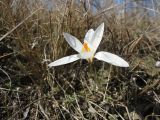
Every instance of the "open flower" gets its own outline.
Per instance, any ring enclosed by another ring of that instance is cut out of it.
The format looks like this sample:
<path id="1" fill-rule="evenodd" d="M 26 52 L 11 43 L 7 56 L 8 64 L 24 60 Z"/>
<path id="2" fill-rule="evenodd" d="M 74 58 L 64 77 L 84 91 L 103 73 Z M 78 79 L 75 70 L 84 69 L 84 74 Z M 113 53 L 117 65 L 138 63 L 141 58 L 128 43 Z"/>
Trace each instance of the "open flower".
<path id="1" fill-rule="evenodd" d="M 48 65 L 49 67 L 62 65 L 70 63 L 75 61 L 79 59 L 85 59 L 89 62 L 92 62 L 93 60 L 93 58 L 95 58 L 102 61 L 107 62 L 113 65 L 123 67 L 129 67 L 129 64 L 124 60 L 120 57 L 114 54 L 107 52 L 101 51 L 96 53 L 96 51 L 101 41 L 103 35 L 104 29 L 104 23 L 102 23 L 95 31 L 92 29 L 89 30 L 86 34 L 84 39 L 84 43 L 83 44 L 75 37 L 67 33 L 65 33 L 63 34 L 66 40 L 71 47 L 79 53 L 77 54 L 76 54 L 64 57 L 53 62 L 52 62 Z"/>

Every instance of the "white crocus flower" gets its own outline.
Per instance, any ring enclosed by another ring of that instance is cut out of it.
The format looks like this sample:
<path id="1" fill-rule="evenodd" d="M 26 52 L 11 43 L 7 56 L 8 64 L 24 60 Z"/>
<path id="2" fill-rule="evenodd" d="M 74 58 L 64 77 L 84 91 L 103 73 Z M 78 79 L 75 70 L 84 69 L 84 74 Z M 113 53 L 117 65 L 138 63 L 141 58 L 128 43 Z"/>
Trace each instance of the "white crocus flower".
<path id="1" fill-rule="evenodd" d="M 124 60 L 120 57 L 114 54 L 107 52 L 101 51 L 96 53 L 96 51 L 101 41 L 103 35 L 104 29 L 104 23 L 102 23 L 95 31 L 92 29 L 89 30 L 86 34 L 84 39 L 84 43 L 83 44 L 75 37 L 67 33 L 65 33 L 63 34 L 66 40 L 71 47 L 79 53 L 77 54 L 76 54 L 64 57 L 53 62 L 52 62 L 48 65 L 49 67 L 62 65 L 70 63 L 75 61 L 79 59 L 87 59 L 89 63 L 93 61 L 93 58 L 95 58 L 99 60 L 104 61 L 116 66 L 125 67 L 129 67 L 129 64 Z"/>

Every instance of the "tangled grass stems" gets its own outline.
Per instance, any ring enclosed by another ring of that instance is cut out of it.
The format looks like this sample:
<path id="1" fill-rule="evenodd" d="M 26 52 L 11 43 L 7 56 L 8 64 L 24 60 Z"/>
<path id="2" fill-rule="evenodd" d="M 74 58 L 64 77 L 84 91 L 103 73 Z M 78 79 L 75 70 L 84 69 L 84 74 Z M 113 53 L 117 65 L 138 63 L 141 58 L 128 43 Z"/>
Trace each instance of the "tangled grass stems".
<path id="1" fill-rule="evenodd" d="M 122 119 L 133 119 L 136 117 L 140 119 L 154 119 L 159 117 L 160 105 L 159 80 L 160 73 L 159 69 L 154 66 L 160 55 L 159 32 L 160 24 L 158 15 L 156 18 L 151 18 L 147 16 L 146 11 L 142 16 L 138 13 L 134 13 L 129 16 L 126 12 L 125 16 L 116 14 L 116 6 L 99 10 L 97 15 L 93 15 L 90 11 L 85 9 L 84 4 L 77 5 L 71 2 L 58 1 L 58 8 L 52 11 L 45 9 L 43 4 L 36 0 L 33 1 L 32 8 L 28 7 L 27 0 L 20 1 L 14 11 L 10 6 L 13 2 L 9 0 L 1 0 L 0 3 L 0 40 L 0 64 L 1 68 L 0 73 L 0 115 L 1 119 L 64 119 Z M 50 69 L 47 66 L 50 62 L 60 58 L 75 53 L 68 45 L 63 37 L 62 33 L 67 32 L 78 37 L 82 43 L 84 36 L 88 29 L 95 28 L 103 21 L 106 27 L 102 41 L 99 50 L 110 51 L 126 59 L 131 65 L 129 69 L 117 68 L 113 66 L 111 67 L 107 64 L 102 63 L 95 60 L 94 64 L 90 65 L 84 60 L 78 61 L 71 64 Z"/>

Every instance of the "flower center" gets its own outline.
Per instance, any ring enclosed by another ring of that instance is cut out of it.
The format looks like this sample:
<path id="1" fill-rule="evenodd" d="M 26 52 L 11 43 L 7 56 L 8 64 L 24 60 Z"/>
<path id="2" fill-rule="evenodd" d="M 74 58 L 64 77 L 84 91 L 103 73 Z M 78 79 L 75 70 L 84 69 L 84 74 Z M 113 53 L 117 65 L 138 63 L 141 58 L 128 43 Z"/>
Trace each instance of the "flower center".
<path id="1" fill-rule="evenodd" d="M 85 41 L 82 48 L 82 52 L 90 52 L 91 50 L 88 46 L 88 45 Z"/>
<path id="2" fill-rule="evenodd" d="M 82 52 L 91 52 L 91 50 L 86 42 L 85 41 L 82 48 Z M 93 56 L 91 56 L 87 58 L 87 61 L 90 63 L 92 63 L 93 59 Z"/>

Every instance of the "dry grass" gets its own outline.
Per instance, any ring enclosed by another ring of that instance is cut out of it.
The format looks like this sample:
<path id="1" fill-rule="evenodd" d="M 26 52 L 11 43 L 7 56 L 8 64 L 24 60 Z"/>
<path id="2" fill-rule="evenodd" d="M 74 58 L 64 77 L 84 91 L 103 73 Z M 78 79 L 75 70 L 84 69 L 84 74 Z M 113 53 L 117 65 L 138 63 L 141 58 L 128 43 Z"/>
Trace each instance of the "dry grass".
<path id="1" fill-rule="evenodd" d="M 54 11 L 45 10 L 42 4 L 35 0 L 31 8 L 28 5 L 26 0 L 19 2 L 17 7 L 13 11 L 11 8 L 11 0 L 0 0 L 0 65 L 0 117 L 3 119 L 15 120 L 20 119 L 41 119 L 52 120 L 65 119 L 63 120 L 74 119 L 78 120 L 85 119 L 93 119 L 97 120 L 101 119 L 108 120 L 127 119 L 131 120 L 138 119 L 154 120 L 160 118 L 160 87 L 159 83 L 160 77 L 160 69 L 154 67 L 156 60 L 160 59 L 159 29 L 160 27 L 159 16 L 154 20 L 145 16 L 142 17 L 137 14 L 127 15 L 120 17 L 114 12 L 114 8 L 106 11 L 101 11 L 95 16 L 85 10 L 83 3 L 78 6 L 69 2 L 65 4 L 60 0 L 59 8 Z M 88 29 L 97 27 L 101 22 L 105 22 L 105 30 L 102 42 L 99 48 L 99 50 L 109 51 L 121 56 L 130 63 L 130 68 L 118 68 L 96 60 L 91 65 L 85 61 L 78 61 L 71 64 L 49 69 L 47 66 L 50 62 L 67 55 L 73 54 L 75 52 L 69 47 L 62 34 L 63 32 L 67 32 L 75 36 L 82 41 L 85 34 Z"/>

